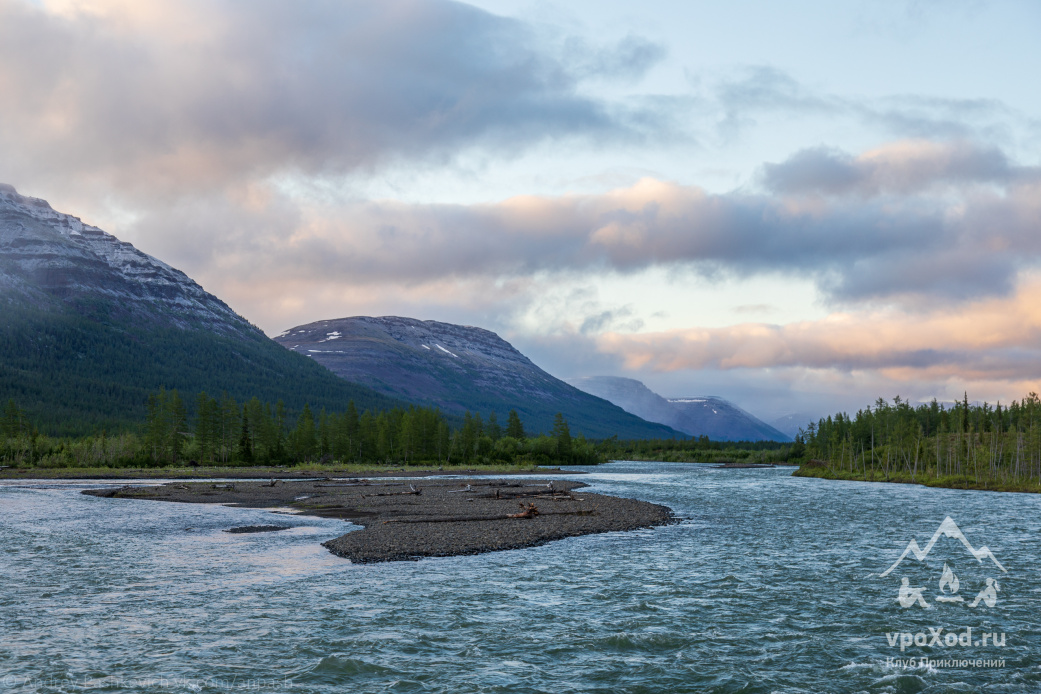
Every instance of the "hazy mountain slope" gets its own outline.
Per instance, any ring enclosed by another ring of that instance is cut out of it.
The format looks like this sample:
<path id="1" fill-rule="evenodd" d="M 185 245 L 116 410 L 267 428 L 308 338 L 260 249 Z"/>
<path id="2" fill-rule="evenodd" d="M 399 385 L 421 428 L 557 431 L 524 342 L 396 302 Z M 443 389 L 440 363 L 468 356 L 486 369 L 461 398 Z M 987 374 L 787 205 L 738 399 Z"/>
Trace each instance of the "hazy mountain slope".
<path id="1" fill-rule="evenodd" d="M 494 410 L 503 426 L 509 409 L 516 409 L 531 431 L 550 431 L 555 413 L 564 412 L 573 431 L 597 438 L 615 435 L 625 438 L 673 437 L 678 433 L 660 424 L 647 422 L 602 399 L 575 388 L 543 371 L 497 334 L 479 328 L 396 317 L 355 317 L 312 323 L 289 330 L 275 339 L 291 350 L 309 356 L 340 376 L 413 403 L 436 405 L 448 413 L 479 412 L 485 417 Z"/>
<path id="2" fill-rule="evenodd" d="M 0 185 L 0 403 L 12 396 L 33 420 L 49 431 L 73 433 L 143 421 L 148 392 L 161 386 L 179 389 L 191 398 L 201 389 L 217 395 L 223 390 L 240 400 L 255 396 L 271 401 L 282 399 L 294 410 L 309 401 L 313 406 L 343 409 L 352 397 L 361 407 L 390 405 L 391 400 L 369 389 L 343 381 L 309 359 L 286 351 L 183 273 L 75 217 L 56 212 L 43 200 L 21 196 L 9 185 Z"/>
<path id="3" fill-rule="evenodd" d="M 707 436 L 713 440 L 730 441 L 751 440 L 791 441 L 790 437 L 723 398 L 712 396 L 670 399 L 669 403 L 679 412 L 679 422 L 685 431 Z"/>
<path id="4" fill-rule="evenodd" d="M 805 430 L 810 422 L 816 423 L 820 418 L 820 415 L 809 412 L 800 412 L 787 415 L 773 420 L 769 423 L 775 428 L 793 438 L 798 434 L 800 430 Z"/>
<path id="5" fill-rule="evenodd" d="M 206 292 L 186 275 L 95 227 L 84 224 L 78 218 L 54 211 L 46 201 L 19 195 L 12 186 L 0 184 L 0 292 L 10 305 L 47 310 L 74 308 L 89 313 L 99 308 L 106 315 L 134 319 L 152 323 L 163 322 L 180 327 L 207 327 L 228 335 L 251 335 L 258 331 L 220 300 Z"/>
<path id="6" fill-rule="evenodd" d="M 712 396 L 670 399 L 664 398 L 650 390 L 639 380 L 619 377 L 598 376 L 570 380 L 572 384 L 585 391 L 611 401 L 627 411 L 649 420 L 660 422 L 692 436 L 707 435 L 710 439 L 719 441 L 762 440 L 787 441 L 791 438 L 725 399 Z"/>

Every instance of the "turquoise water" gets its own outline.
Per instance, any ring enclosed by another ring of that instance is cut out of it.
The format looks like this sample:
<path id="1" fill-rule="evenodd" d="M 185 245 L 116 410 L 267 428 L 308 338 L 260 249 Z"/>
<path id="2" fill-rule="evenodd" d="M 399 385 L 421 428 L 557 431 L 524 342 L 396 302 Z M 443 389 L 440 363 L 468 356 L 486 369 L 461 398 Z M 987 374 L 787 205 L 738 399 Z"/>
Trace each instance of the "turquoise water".
<path id="1" fill-rule="evenodd" d="M 329 554 L 319 543 L 345 532 L 343 521 L 272 515 L 265 511 L 84 497 L 75 484 L 0 485 L 0 689 L 7 691 L 216 692 L 852 692 L 1041 691 L 1041 497 L 791 478 L 787 469 L 722 470 L 696 465 L 614 462 L 582 478 L 598 491 L 670 505 L 684 522 L 667 528 L 568 539 L 541 547 L 478 556 L 356 566 Z M 923 548 L 947 515 L 954 519 L 974 548 L 987 545 L 1008 573 L 973 559 L 955 539 L 942 538 L 924 564 L 910 558 L 887 578 L 879 578 L 914 537 Z M 936 603 L 938 580 L 945 562 L 961 580 L 960 595 L 973 599 L 985 577 L 996 577 L 1000 587 L 994 607 Z M 913 645 L 914 634 L 933 634 L 979 641 L 982 633 L 1004 635 L 1004 645 Z M 930 609 L 900 607 L 896 599 L 903 575 L 923 591 Z M 274 520 L 290 523 L 292 531 L 231 536 L 222 529 Z M 913 639 L 901 652 L 900 633 Z"/>

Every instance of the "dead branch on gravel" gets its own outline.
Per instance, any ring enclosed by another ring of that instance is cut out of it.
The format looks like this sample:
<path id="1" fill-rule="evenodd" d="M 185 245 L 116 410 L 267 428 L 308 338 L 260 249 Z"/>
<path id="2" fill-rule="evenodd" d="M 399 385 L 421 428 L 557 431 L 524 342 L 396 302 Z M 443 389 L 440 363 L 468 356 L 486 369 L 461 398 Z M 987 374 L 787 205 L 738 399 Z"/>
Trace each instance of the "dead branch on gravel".
<path id="1" fill-rule="evenodd" d="M 526 508 L 522 502 L 520 506 L 522 510 L 520 513 L 507 515 L 508 518 L 533 518 L 539 515 L 539 511 L 534 503 L 529 503 Z"/>
<path id="2" fill-rule="evenodd" d="M 390 492 L 362 495 L 363 498 L 370 497 L 379 497 L 401 495 L 421 495 L 421 489 L 414 486 L 414 485 L 410 485 L 410 491 L 396 492 Z"/>
<path id="3" fill-rule="evenodd" d="M 327 484 L 323 484 L 319 483 L 314 485 L 314 487 L 323 488 L 334 488 L 353 487 L 374 486 L 369 483 L 365 482 L 360 483 L 349 483 Z M 394 486 L 392 485 L 382 485 L 385 486 Z"/>
<path id="4" fill-rule="evenodd" d="M 551 512 L 539 513 L 536 508 L 534 515 L 527 515 L 529 509 L 522 505 L 525 511 L 517 514 L 478 516 L 453 517 L 409 518 L 389 519 L 382 522 L 386 524 L 446 523 L 455 522 L 471 522 L 486 521 L 509 520 L 525 518 L 533 518 L 537 515 L 548 516 L 564 516 L 568 515 L 583 516 L 599 515 L 597 509 L 590 509 L 575 511 Z M 534 507 L 533 503 L 528 507 Z"/>

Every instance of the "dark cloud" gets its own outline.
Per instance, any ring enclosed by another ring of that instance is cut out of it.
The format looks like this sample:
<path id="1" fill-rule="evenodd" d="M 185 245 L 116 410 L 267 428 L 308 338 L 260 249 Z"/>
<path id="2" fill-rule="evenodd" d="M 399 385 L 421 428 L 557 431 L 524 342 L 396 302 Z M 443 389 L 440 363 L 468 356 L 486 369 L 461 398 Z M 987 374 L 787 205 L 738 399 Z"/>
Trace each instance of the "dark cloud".
<path id="1" fill-rule="evenodd" d="M 644 325 L 644 321 L 636 317 L 636 313 L 631 306 L 624 306 L 616 309 L 603 310 L 595 314 L 585 317 L 579 328 L 579 332 L 584 335 L 594 335 L 610 330 L 621 330 L 629 332 L 638 332 Z"/>
<path id="2" fill-rule="evenodd" d="M 861 182 L 863 175 L 857 168 L 854 158 L 846 153 L 829 148 L 820 147 L 801 150 L 780 164 L 766 163 L 763 168 L 762 179 L 765 186 L 772 191 L 784 194 L 796 192 L 813 192 L 827 194 L 838 194 L 854 188 Z"/>
<path id="3" fill-rule="evenodd" d="M 935 186 L 975 183 L 1003 186 L 1015 181 L 1027 181 L 1041 179 L 1041 169 L 1014 166 L 999 148 L 966 142 L 912 141 L 894 144 L 856 157 L 834 149 L 821 147 L 802 150 L 780 163 L 768 163 L 763 166 L 761 179 L 766 188 L 780 194 L 813 193 L 827 195 L 840 195 L 852 193 L 868 196 L 885 193 L 897 195 L 915 194 Z"/>
<path id="4" fill-rule="evenodd" d="M 449 158 L 466 147 L 494 146 L 513 152 L 535 142 L 558 137 L 635 138 L 656 116 L 647 110 L 606 103 L 581 94 L 583 79 L 635 78 L 664 56 L 661 47 L 633 35 L 614 46 L 569 45 L 561 50 L 524 23 L 444 0 L 311 0 L 289 3 L 272 0 L 218 0 L 120 7 L 101 15 L 56 15 L 25 0 L 0 0 L 0 174 L 22 184 L 33 172 L 50 177 L 102 178 L 128 192 L 143 187 L 176 192 L 288 173 L 324 174 L 377 166 L 394 158 Z"/>
<path id="5" fill-rule="evenodd" d="M 932 302 L 968 301 L 981 296 L 1008 294 L 1014 289 L 1021 264 L 1013 254 L 987 254 L 982 243 L 977 242 L 962 248 L 947 248 L 945 242 L 955 235 L 946 236 L 941 233 L 936 236 L 935 243 L 917 253 L 898 250 L 879 253 L 852 260 L 842 270 L 827 274 L 820 280 L 820 286 L 826 294 L 839 301 L 887 298 L 895 295 L 908 295 L 919 298 L 929 297 Z"/>

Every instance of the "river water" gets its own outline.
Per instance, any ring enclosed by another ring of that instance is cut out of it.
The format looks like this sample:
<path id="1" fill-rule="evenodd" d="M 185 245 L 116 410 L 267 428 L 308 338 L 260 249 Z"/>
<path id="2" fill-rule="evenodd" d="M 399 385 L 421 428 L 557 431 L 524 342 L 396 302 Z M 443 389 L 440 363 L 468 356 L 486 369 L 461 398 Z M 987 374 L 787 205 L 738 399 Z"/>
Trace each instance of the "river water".
<path id="1" fill-rule="evenodd" d="M 88 485 L 7 483 L 0 487 L 0 690 L 51 692 L 592 692 L 856 692 L 1041 691 L 1041 497 L 796 478 L 786 469 L 721 470 L 701 465 L 620 462 L 602 466 L 582 478 L 597 491 L 670 505 L 683 522 L 666 528 L 574 538 L 526 550 L 375 565 L 354 565 L 331 555 L 318 544 L 353 527 L 336 520 L 271 515 L 268 511 L 86 497 L 77 492 Z M 948 516 L 976 551 L 985 545 L 995 556 L 978 561 L 957 537 L 943 535 L 922 562 L 911 553 L 891 574 L 881 577 L 914 538 L 922 550 Z M 277 521 L 294 527 L 278 533 L 231 535 L 225 528 Z M 995 599 L 970 606 L 989 578 L 996 580 Z M 898 602 L 903 577 L 911 607 Z"/>

